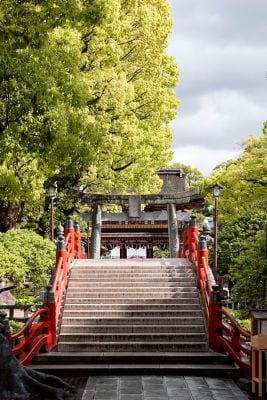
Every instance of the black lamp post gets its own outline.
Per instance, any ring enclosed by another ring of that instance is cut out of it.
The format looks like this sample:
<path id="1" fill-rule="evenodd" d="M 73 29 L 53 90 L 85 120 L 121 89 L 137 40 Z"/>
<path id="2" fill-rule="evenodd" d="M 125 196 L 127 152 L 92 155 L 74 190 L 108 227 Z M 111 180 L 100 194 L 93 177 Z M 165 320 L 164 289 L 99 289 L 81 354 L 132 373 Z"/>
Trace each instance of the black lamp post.
<path id="1" fill-rule="evenodd" d="M 57 184 L 55 183 L 48 186 L 48 192 L 50 199 L 50 237 L 51 241 L 54 241 L 54 199 L 56 198 L 57 194 Z"/>
<path id="2" fill-rule="evenodd" d="M 220 195 L 220 191 L 223 187 L 217 183 L 213 186 L 214 210 L 213 218 L 214 232 L 214 274 L 216 282 L 218 281 L 218 272 L 217 274 L 218 266 L 217 260 L 218 252 L 218 200 Z"/>

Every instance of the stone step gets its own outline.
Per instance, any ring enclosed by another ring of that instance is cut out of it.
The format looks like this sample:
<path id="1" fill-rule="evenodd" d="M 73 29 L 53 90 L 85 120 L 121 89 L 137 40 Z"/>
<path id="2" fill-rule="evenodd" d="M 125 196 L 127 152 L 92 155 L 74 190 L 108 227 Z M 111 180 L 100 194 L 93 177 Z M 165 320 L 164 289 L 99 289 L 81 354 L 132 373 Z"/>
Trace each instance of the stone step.
<path id="1" fill-rule="evenodd" d="M 228 355 L 209 351 L 187 353 L 189 352 L 79 352 L 75 353 L 63 352 L 57 350 L 47 353 L 40 353 L 34 358 L 34 363 L 43 364 L 57 365 L 69 363 L 76 364 L 92 364 L 97 365 L 103 363 L 110 363 L 119 364 L 124 363 L 128 365 L 132 363 L 136 364 L 143 363 L 163 363 L 188 364 L 193 363 L 202 365 L 206 363 L 220 365 L 228 365 L 232 363 Z"/>
<path id="2" fill-rule="evenodd" d="M 160 276 L 150 275 L 146 276 L 142 275 L 135 276 L 131 274 L 127 274 L 117 275 L 109 274 L 111 275 L 104 274 L 100 276 L 98 275 L 91 275 L 87 274 L 75 275 L 71 274 L 71 282 L 75 282 L 79 283 L 83 281 L 92 282 L 110 282 L 110 280 L 120 283 L 124 281 L 131 282 L 195 282 L 195 275 L 177 276 L 178 275 L 172 276 L 166 275 Z"/>
<path id="3" fill-rule="evenodd" d="M 94 342 L 98 343 L 115 342 L 113 343 L 122 342 L 147 342 L 151 343 L 156 342 L 165 342 L 169 343 L 176 342 L 205 342 L 206 337 L 205 333 L 198 333 L 200 332 L 192 333 L 193 332 L 188 333 L 180 332 L 171 333 L 153 332 L 137 333 L 132 333 L 70 333 L 61 333 L 59 343 L 68 342 L 70 341 L 75 342 Z"/>
<path id="4" fill-rule="evenodd" d="M 113 318 L 109 317 L 100 317 L 84 316 L 82 319 L 75 316 L 72 317 L 63 315 L 62 322 L 63 325 L 111 325 L 195 325 L 203 325 L 203 319 L 201 316 L 189 317 L 157 317 L 153 318 L 149 317 L 144 317 L 140 318 L 136 317 L 117 317 Z"/>
<path id="5" fill-rule="evenodd" d="M 88 363 L 83 364 L 81 363 L 73 364 L 73 362 L 56 365 L 58 364 L 39 364 L 35 363 L 28 367 L 32 369 L 44 373 L 57 376 L 66 381 L 71 378 L 71 384 L 74 379 L 82 379 L 86 376 L 106 375 L 109 374 L 123 376 L 126 374 L 129 376 L 144 375 L 160 376 L 165 375 L 185 376 L 198 377 L 209 377 L 221 379 L 225 379 L 238 380 L 242 375 L 240 369 L 230 364 L 229 365 L 213 364 L 195 364 L 189 361 L 189 364 L 169 363 L 155 363 L 151 362 L 143 363 L 115 363 L 112 361 L 109 363 L 100 363 L 102 364 Z M 131 399 L 140 399 L 138 397 L 131 396 Z M 153 400 L 162 399 L 158 397 L 153 397 Z M 106 397 L 97 397 L 100 399 L 109 399 Z M 187 397 L 179 398 L 180 399 L 190 399 Z M 179 397 L 170 397 L 177 400 Z M 127 400 L 130 400 L 130 395 L 128 395 Z"/>
<path id="6" fill-rule="evenodd" d="M 108 268 L 100 268 L 96 269 L 88 268 L 72 268 L 71 273 L 75 275 L 83 274 L 94 275 L 98 275 L 109 274 L 121 276 L 121 275 L 126 274 L 137 276 L 141 274 L 150 276 L 154 274 L 158 276 L 174 275 L 191 275 L 194 273 L 191 267 L 189 268 L 179 268 L 181 269 L 173 268 L 134 268 L 123 268 L 125 269 L 120 268 L 116 269 Z"/>
<path id="7" fill-rule="evenodd" d="M 139 289 L 144 288 L 151 288 L 151 286 L 159 288 L 175 288 L 184 287 L 182 288 L 190 287 L 194 287 L 195 283 L 194 281 L 184 281 L 178 280 L 177 282 L 173 281 L 163 282 L 158 282 L 153 280 L 146 282 L 132 280 L 132 281 L 125 280 L 118 282 L 113 280 L 107 281 L 93 281 L 84 279 L 85 280 L 78 281 L 70 280 L 68 287 L 70 289 L 75 288 L 79 289 L 92 288 L 121 288 L 130 287 Z"/>
<path id="8" fill-rule="evenodd" d="M 190 261 L 186 258 L 166 259 L 160 259 L 155 258 L 151 259 L 118 259 L 120 260 L 112 259 L 81 259 L 75 260 L 72 267 L 81 267 L 85 266 L 100 267 L 106 266 L 110 267 L 112 266 L 120 268 L 131 266 L 136 266 L 141 268 L 150 266 L 155 267 L 155 266 L 162 267 L 167 267 L 172 266 L 179 267 L 186 266 L 190 267 L 191 265 Z"/>
<path id="9" fill-rule="evenodd" d="M 83 274 L 94 275 L 112 274 L 120 276 L 124 274 L 138 276 L 142 274 L 145 275 L 150 275 L 155 274 L 155 276 L 175 275 L 179 275 L 183 276 L 192 275 L 194 272 L 191 267 L 181 268 L 171 267 L 173 268 L 140 268 L 136 267 L 132 268 L 103 268 L 97 268 L 87 267 L 85 268 L 71 268 L 71 273 L 75 275 Z"/>
<path id="10" fill-rule="evenodd" d="M 194 287 L 174 286 L 176 287 L 142 287 L 125 286 L 119 287 L 106 286 L 108 287 L 93 287 L 89 289 L 86 285 L 85 287 L 69 287 L 68 292 L 69 294 L 88 290 L 91 293 L 103 293 L 108 294 L 113 293 L 111 294 L 118 293 L 137 293 L 139 294 L 143 292 L 147 294 L 148 292 L 157 294 L 159 292 L 164 292 L 169 294 L 169 295 L 177 293 L 183 293 L 187 292 L 191 293 L 193 292 L 197 292 L 197 289 Z"/>
<path id="11" fill-rule="evenodd" d="M 193 318 L 199 315 L 199 310 L 155 310 L 151 309 L 141 310 L 97 310 L 88 310 L 90 311 L 84 310 L 64 310 L 64 317 L 72 317 L 83 318 L 89 315 L 93 317 L 93 316 L 101 318 L 102 317 L 117 318 L 122 317 L 135 317 L 141 319 L 145 317 L 156 318 L 163 317 L 167 318 L 172 317 L 189 317 Z"/>
<path id="12" fill-rule="evenodd" d="M 168 311 L 175 310 L 199 310 L 199 304 L 176 304 L 178 303 L 172 304 L 155 304 L 157 303 L 152 304 L 148 303 L 144 304 L 98 304 L 76 303 L 68 301 L 65 302 L 64 311 L 76 310 L 81 311 L 89 311 L 94 310 L 92 311 L 99 310 L 104 311 L 109 310 L 120 311 L 151 310 L 149 309 L 156 310 L 164 310 Z"/>
<path id="13" fill-rule="evenodd" d="M 199 306 L 199 298 L 194 293 L 191 295 L 195 297 L 187 297 L 165 298 L 155 298 L 139 297 L 135 298 L 131 297 L 123 297 L 121 298 L 117 297 L 113 298 L 107 297 L 93 297 L 89 296 L 85 297 L 80 297 L 78 293 L 76 296 L 71 296 L 67 294 L 66 298 L 65 305 L 70 304 L 77 304 L 100 305 L 109 304 L 107 305 L 120 304 L 126 305 L 130 304 L 132 305 L 155 304 L 159 304 L 169 306 L 167 305 L 198 304 Z"/>
<path id="14" fill-rule="evenodd" d="M 227 355 L 210 352 L 70 352 L 64 352 L 54 351 L 49 353 L 40 353 L 33 361 L 30 368 L 47 373 L 63 377 L 71 373 L 71 376 L 80 376 L 112 373 L 115 374 L 139 374 L 148 373 L 153 375 L 158 374 L 170 373 L 177 375 L 204 376 L 211 376 L 236 379 L 240 376 L 240 370 L 235 367 Z"/>
<path id="15" fill-rule="evenodd" d="M 105 352 L 109 351 L 116 352 L 123 352 L 128 351 L 132 352 L 153 351 L 163 351 L 167 352 L 176 351 L 174 352 L 183 351 L 208 351 L 208 347 L 206 342 L 191 342 L 181 341 L 183 342 L 175 341 L 170 343 L 168 342 L 136 342 L 138 341 L 130 342 L 103 342 L 103 343 L 84 341 L 86 342 L 72 342 L 74 341 L 66 342 L 58 342 L 58 351 L 77 352 L 88 351 L 92 351 L 96 352 L 100 351 Z"/>
<path id="16" fill-rule="evenodd" d="M 168 265 L 170 266 L 160 265 L 137 265 L 139 264 L 131 265 L 126 265 L 128 266 L 117 264 L 119 265 L 109 265 L 105 264 L 105 265 L 98 266 L 92 265 L 88 265 L 80 266 L 74 265 L 70 268 L 73 270 L 86 271 L 103 271 L 107 272 L 111 271 L 116 272 L 126 271 L 124 272 L 131 271 L 141 271 L 145 272 L 156 271 L 160 272 L 163 271 L 179 271 L 183 272 L 188 271 L 192 271 L 192 266 L 190 265 L 184 266 Z"/>
<path id="17" fill-rule="evenodd" d="M 181 299 L 194 298 L 199 298 L 197 290 L 193 291 L 188 291 L 172 292 L 168 291 L 160 292 L 162 291 L 154 292 L 145 291 L 143 292 L 127 292 L 108 292 L 108 293 L 104 291 L 99 293 L 96 292 L 76 290 L 78 291 L 68 290 L 67 292 L 66 299 L 73 298 L 101 298 L 101 302 L 103 297 L 105 299 L 110 297 L 110 300 L 120 298 L 132 299 L 133 295 L 140 299 L 158 299 L 160 298 L 170 300 Z"/>
<path id="18" fill-rule="evenodd" d="M 66 333 L 74 333 L 72 334 L 81 333 L 107 333 L 105 332 L 114 333 L 143 333 L 147 332 L 178 333 L 184 332 L 197 333 L 205 333 L 205 329 L 204 325 L 166 325 L 162 326 L 156 325 L 106 325 L 74 325 L 76 324 L 70 325 L 61 325 L 61 334 Z"/>

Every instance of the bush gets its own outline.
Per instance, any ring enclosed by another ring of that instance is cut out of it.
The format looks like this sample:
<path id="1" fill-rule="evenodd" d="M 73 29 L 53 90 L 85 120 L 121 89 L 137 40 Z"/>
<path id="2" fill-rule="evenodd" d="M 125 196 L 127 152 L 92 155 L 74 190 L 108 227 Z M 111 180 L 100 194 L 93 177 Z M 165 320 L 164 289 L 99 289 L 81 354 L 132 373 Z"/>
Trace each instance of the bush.
<path id="1" fill-rule="evenodd" d="M 233 316 L 236 321 L 241 327 L 243 329 L 248 332 L 250 332 L 251 327 L 250 324 L 250 320 L 248 317 L 248 312 L 246 311 L 241 311 L 235 310 L 228 308 L 225 309 Z"/>
<path id="2" fill-rule="evenodd" d="M 25 298 L 29 289 L 34 293 L 43 289 L 47 281 L 48 271 L 55 265 L 55 245 L 47 239 L 43 239 L 41 236 L 30 230 L 19 229 L 14 231 L 10 231 L 6 233 L 0 233 L 0 252 L 1 256 L 0 265 L 0 280 L 18 285 L 15 291 L 16 297 L 20 298 L 21 297 Z M 29 284 L 29 288 L 24 287 Z"/>

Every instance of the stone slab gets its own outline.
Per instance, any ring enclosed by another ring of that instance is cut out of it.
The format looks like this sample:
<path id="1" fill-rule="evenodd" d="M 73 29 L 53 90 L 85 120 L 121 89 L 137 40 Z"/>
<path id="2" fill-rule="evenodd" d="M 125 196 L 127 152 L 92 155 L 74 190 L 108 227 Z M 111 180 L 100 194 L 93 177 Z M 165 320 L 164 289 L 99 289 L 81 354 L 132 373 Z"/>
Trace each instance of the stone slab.
<path id="1" fill-rule="evenodd" d="M 200 377 L 166 375 L 158 376 L 148 375 L 142 376 L 138 375 L 134 376 L 89 376 L 81 400 L 174 400 L 215 400 L 249 400 L 248 395 L 240 390 L 233 380 L 228 379 L 224 379 Z"/>

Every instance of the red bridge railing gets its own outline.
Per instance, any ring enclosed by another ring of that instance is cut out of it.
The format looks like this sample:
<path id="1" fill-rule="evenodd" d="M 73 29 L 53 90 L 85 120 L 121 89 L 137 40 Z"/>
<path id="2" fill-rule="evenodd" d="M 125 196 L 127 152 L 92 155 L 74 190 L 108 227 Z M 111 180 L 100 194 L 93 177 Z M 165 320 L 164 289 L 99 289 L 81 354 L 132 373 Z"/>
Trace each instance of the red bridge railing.
<path id="1" fill-rule="evenodd" d="M 205 236 L 199 236 L 198 228 L 196 226 L 194 216 L 186 226 L 182 234 L 182 241 L 183 243 L 181 257 L 188 257 L 192 262 L 195 268 L 197 276 L 197 282 L 202 298 L 204 309 L 208 323 L 209 333 L 209 344 L 211 349 L 217 352 L 226 352 L 240 368 L 246 377 L 251 378 L 252 373 L 251 368 L 251 348 L 250 343 L 251 335 L 240 327 L 237 322 L 223 306 L 220 297 L 219 287 L 216 283 L 214 276 L 208 262 L 208 251 Z"/>
<path id="2" fill-rule="evenodd" d="M 65 226 L 64 235 L 59 237 L 57 244 L 56 267 L 51 282 L 43 293 L 43 307 L 32 315 L 28 321 L 19 331 L 12 335 L 8 335 L 13 352 L 22 364 L 27 365 L 31 362 L 32 358 L 42 349 L 46 351 L 50 351 L 57 345 L 57 333 L 60 316 L 62 301 L 67 288 L 70 266 L 73 260 L 77 258 L 85 258 L 81 248 L 81 237 L 78 223 L 73 225 L 73 221 L 69 218 Z"/>

